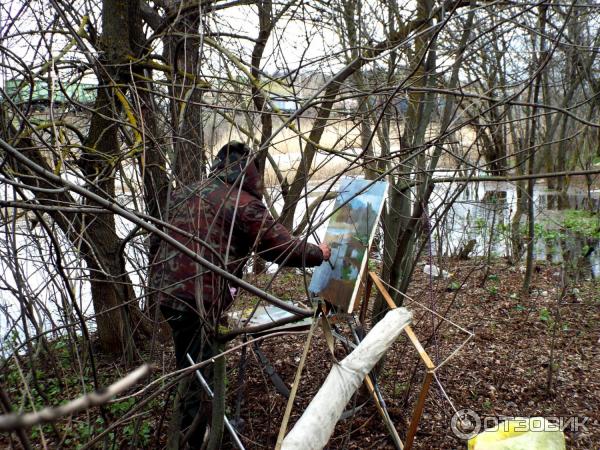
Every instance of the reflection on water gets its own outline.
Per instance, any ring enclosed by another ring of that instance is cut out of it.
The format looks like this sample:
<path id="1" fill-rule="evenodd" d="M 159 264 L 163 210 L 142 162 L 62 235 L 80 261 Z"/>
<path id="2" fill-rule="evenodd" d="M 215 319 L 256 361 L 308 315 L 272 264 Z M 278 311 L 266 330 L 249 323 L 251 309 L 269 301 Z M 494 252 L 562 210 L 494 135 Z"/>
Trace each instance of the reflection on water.
<path id="1" fill-rule="evenodd" d="M 488 250 L 495 256 L 508 256 L 511 251 L 510 231 L 511 221 L 516 209 L 517 192 L 514 184 L 499 182 L 482 182 L 468 184 L 442 219 L 439 227 L 432 235 L 431 246 L 432 254 L 455 255 L 471 241 L 474 241 L 470 256 L 483 256 L 488 254 Z M 534 258 L 559 264 L 565 255 L 587 271 L 586 276 L 600 277 L 600 241 L 558 229 L 566 209 L 600 211 L 600 191 L 593 192 L 591 198 L 581 191 L 573 190 L 564 195 L 554 191 L 548 191 L 542 183 L 535 187 L 534 196 L 537 234 L 534 249 Z M 445 210 L 445 204 L 450 202 L 459 187 L 457 183 L 437 184 L 428 209 L 432 224 L 439 218 L 435 215 Z M 316 212 L 314 223 L 318 223 L 332 212 L 333 201 L 326 201 Z M 322 239 L 327 225 L 326 221 L 307 238 L 311 242 L 315 242 L 314 235 Z M 327 186 L 320 186 L 309 194 L 309 203 L 323 193 Z M 302 201 L 296 211 L 296 223 L 302 219 L 306 206 Z M 526 214 L 522 214 L 522 228 L 526 227 Z M 280 210 L 282 204 L 281 200 L 274 205 Z M 276 265 L 269 270 L 276 271 Z M 493 233 L 493 238 L 490 243 L 490 237 Z"/>
<path id="2" fill-rule="evenodd" d="M 18 294 L 34 301 L 32 305 L 40 330 L 55 329 L 76 321 L 69 305 L 69 300 L 55 273 L 50 273 L 53 250 L 45 239 L 32 235 L 26 223 L 17 220 L 17 228 L 12 235 L 6 226 L 0 232 L 0 239 L 13 243 L 19 258 L 13 262 L 7 254 L 0 261 L 0 271 L 4 275 L 0 292 L 0 356 L 12 345 L 11 340 L 19 341 L 23 334 L 21 318 L 24 314 L 23 305 L 17 299 Z M 509 231 L 512 217 L 516 208 L 516 186 L 506 183 L 470 183 L 460 194 L 432 236 L 431 249 L 434 254 L 454 255 L 470 241 L 474 243 L 472 255 L 484 256 L 490 250 L 495 256 L 507 256 L 510 251 Z M 545 233 L 535 241 L 535 258 L 558 263 L 567 255 L 585 268 L 588 276 L 600 277 L 600 240 L 562 232 L 550 239 L 552 230 L 558 230 L 563 208 L 600 210 L 600 192 L 594 192 L 591 200 L 581 193 L 573 192 L 563 195 L 547 191 L 540 184 L 534 192 L 536 223 L 543 224 Z M 86 271 L 81 269 L 79 256 L 66 243 L 62 252 L 65 266 L 81 310 L 86 317 L 93 314 Z M 138 254 L 144 247 L 141 241 L 136 245 L 127 247 L 129 275 L 132 279 L 137 294 L 141 294 L 144 287 L 144 257 Z M 320 224 L 308 237 L 309 242 L 317 242 L 323 238 L 327 223 L 326 219 L 333 209 L 333 201 L 327 201 L 316 211 L 312 225 Z M 458 184 L 439 184 L 436 189 L 428 210 L 435 222 L 437 208 L 450 200 Z M 308 202 L 300 202 L 296 211 L 295 223 L 299 223 L 303 218 L 307 205 L 331 186 L 326 183 L 310 194 Z M 119 235 L 126 236 L 131 229 L 131 224 L 118 218 Z M 17 265 L 25 283 L 19 283 L 15 276 Z M 281 210 L 283 202 L 275 197 L 275 208 Z M 38 332 L 30 327 L 31 335 Z M 338 188 L 340 180 L 333 190 Z M 270 270 L 276 270 L 275 264 Z"/>
<path id="3" fill-rule="evenodd" d="M 487 254 L 488 250 L 495 256 L 508 256 L 511 250 L 510 233 L 511 221 L 516 209 L 517 192 L 515 186 L 507 183 L 485 183 L 471 184 L 461 193 L 445 219 L 440 223 L 440 227 L 433 240 L 432 249 L 433 254 L 455 255 L 470 241 L 474 240 L 475 244 L 471 254 L 481 256 Z M 600 200 L 597 193 L 590 198 L 579 192 L 570 192 L 565 195 L 551 191 L 547 191 L 540 185 L 534 192 L 536 223 L 539 224 L 536 234 L 534 257 L 538 260 L 544 260 L 554 263 L 559 263 L 566 257 L 579 265 L 583 265 L 589 276 L 600 277 L 600 240 L 589 237 L 576 235 L 566 230 L 561 230 L 559 225 L 562 219 L 564 209 L 570 209 L 600 211 Z M 437 206 L 451 186 L 436 186 L 434 205 Z M 525 213 L 522 218 L 522 226 L 526 225 Z"/>

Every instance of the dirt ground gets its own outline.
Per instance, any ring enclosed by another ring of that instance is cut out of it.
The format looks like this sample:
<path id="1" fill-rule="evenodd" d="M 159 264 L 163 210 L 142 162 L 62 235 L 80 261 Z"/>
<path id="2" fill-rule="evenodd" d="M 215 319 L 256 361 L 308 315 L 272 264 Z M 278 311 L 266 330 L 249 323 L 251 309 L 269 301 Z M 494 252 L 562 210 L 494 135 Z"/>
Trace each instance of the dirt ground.
<path id="1" fill-rule="evenodd" d="M 574 290 L 570 285 L 560 305 L 561 277 L 559 266 L 536 265 L 530 296 L 519 295 L 523 274 L 500 259 L 486 270 L 482 260 L 465 261 L 446 261 L 444 268 L 453 274 L 448 280 L 430 280 L 420 266 L 416 271 L 406 306 L 414 313 L 414 329 L 435 363 L 439 365 L 469 337 L 455 325 L 473 332 L 473 338 L 436 372 L 437 379 L 432 385 L 419 426 L 414 449 L 464 449 L 467 444 L 452 433 L 451 420 L 456 410 L 470 409 L 478 415 L 483 423 L 492 424 L 496 417 L 506 416 L 521 417 L 539 416 L 564 418 L 567 449 L 600 449 L 600 349 L 600 281 L 584 281 Z M 249 353 L 242 393 L 236 388 L 240 357 L 229 358 L 229 414 L 235 417 L 235 405 L 239 394 L 242 399 L 240 416 L 243 421 L 243 439 L 248 448 L 274 448 L 286 402 L 261 369 L 253 352 Z M 403 334 L 388 354 L 379 376 L 379 384 L 390 415 L 403 440 L 424 375 L 424 366 Z M 328 449 L 394 448 L 373 402 L 369 401 L 353 416 L 338 423 Z M 315 335 L 304 370 L 290 421 L 291 428 L 327 375 L 333 361 L 320 331 Z M 274 337 L 263 342 L 261 348 L 288 386 L 292 384 L 306 335 Z M 273 291 L 284 298 L 292 296 L 294 275 L 289 273 L 274 284 Z M 335 355 L 340 359 L 344 357 L 345 351 L 338 342 Z M 552 368 L 552 389 L 548 389 L 549 368 Z M 442 320 L 427 310 L 433 310 L 450 321 Z M 354 404 L 362 403 L 365 395 L 359 394 Z M 342 327 L 343 334 L 348 334 L 348 327 Z M 553 346 L 553 360 L 549 362 Z"/>
<path id="2" fill-rule="evenodd" d="M 600 281 L 581 281 L 577 286 L 569 285 L 561 302 L 561 275 L 559 266 L 540 264 L 536 266 L 530 294 L 526 297 L 519 294 L 523 276 L 520 269 L 498 259 L 487 268 L 484 260 L 446 261 L 440 265 L 453 275 L 446 280 L 431 280 L 424 274 L 422 264 L 417 267 L 405 305 L 414 313 L 413 328 L 436 365 L 440 365 L 426 402 L 413 449 L 466 449 L 466 442 L 455 436 L 450 424 L 455 411 L 469 409 L 488 425 L 501 416 L 528 417 L 533 416 L 564 417 L 568 449 L 600 449 Z M 38 426 L 27 433 L 34 448 L 78 448 L 106 429 L 106 423 L 120 423 L 106 438 L 91 448 L 164 449 L 169 434 L 168 427 L 175 388 L 158 391 L 156 398 L 132 398 L 65 418 L 54 427 L 44 425 L 45 441 L 41 440 Z M 286 403 L 262 369 L 254 352 L 248 351 L 243 381 L 239 382 L 240 354 L 238 349 L 228 357 L 228 418 L 235 419 L 240 398 L 239 419 L 244 446 L 249 449 L 274 448 Z M 378 375 L 378 381 L 389 415 L 403 440 L 424 376 L 424 366 L 403 333 L 388 353 Z M 364 405 L 354 415 L 339 422 L 327 448 L 334 449 L 381 449 L 394 448 L 372 400 L 360 390 L 349 406 Z M 41 388 L 49 398 L 37 400 L 38 407 L 82 395 L 81 384 L 85 380 L 88 392 L 93 388 L 88 370 L 83 380 L 71 363 L 73 357 L 58 340 L 54 345 L 54 357 L 36 361 L 38 371 L 45 373 L 31 393 Z M 334 362 L 320 330 L 314 336 L 302 376 L 289 425 L 293 426 L 321 385 Z M 272 337 L 261 342 L 260 347 L 289 388 L 292 384 L 306 338 L 306 333 Z M 291 269 L 277 277 L 270 290 L 282 299 L 301 298 L 302 277 Z M 167 343 L 154 348 L 143 360 L 154 361 L 154 379 L 174 370 L 172 346 Z M 101 387 L 113 383 L 117 376 L 134 369 L 104 355 L 97 362 Z M 24 398 L 18 373 L 9 369 L 5 374 L 5 390 L 16 404 Z M 14 434 L 0 434 L 0 448 L 21 448 Z M 348 353 L 338 341 L 334 354 L 339 361 Z M 456 349 L 470 336 L 458 327 L 473 333 L 473 338 L 456 353 Z M 338 325 L 341 333 L 350 337 L 349 327 L 343 322 Z M 269 281 L 260 278 L 252 281 L 263 287 Z M 548 377 L 551 368 L 552 388 L 548 390 Z M 239 302 L 250 302 L 252 298 L 244 297 Z M 227 441 L 222 448 L 233 448 Z M 442 321 L 432 310 L 447 319 Z"/>

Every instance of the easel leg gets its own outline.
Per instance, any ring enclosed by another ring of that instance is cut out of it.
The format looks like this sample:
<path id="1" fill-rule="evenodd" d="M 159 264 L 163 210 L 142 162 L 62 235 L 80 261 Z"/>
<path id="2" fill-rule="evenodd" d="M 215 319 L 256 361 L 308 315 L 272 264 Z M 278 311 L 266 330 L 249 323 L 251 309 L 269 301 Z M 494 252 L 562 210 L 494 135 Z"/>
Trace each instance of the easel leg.
<path id="1" fill-rule="evenodd" d="M 423 384 L 408 430 L 404 449 L 409 450 L 411 449 L 418 426 L 424 407 L 427 396 L 432 382 L 435 366 L 410 326 L 406 326 L 404 330 L 425 365 L 427 370 Z M 369 272 L 369 277 L 375 284 L 387 303 L 390 309 L 394 309 L 397 307 L 378 275 L 373 272 Z"/>
<path id="2" fill-rule="evenodd" d="M 364 381 L 375 403 L 376 407 L 382 418 L 393 440 L 396 447 L 401 450 L 405 448 L 402 443 L 401 439 L 384 405 L 381 404 L 370 375 L 367 375 Z"/>
<path id="3" fill-rule="evenodd" d="M 418 426 L 424 407 L 426 398 L 430 387 L 433 376 L 433 372 L 427 371 L 422 388 L 412 417 L 406 439 L 405 450 L 409 450 L 411 449 Z"/>

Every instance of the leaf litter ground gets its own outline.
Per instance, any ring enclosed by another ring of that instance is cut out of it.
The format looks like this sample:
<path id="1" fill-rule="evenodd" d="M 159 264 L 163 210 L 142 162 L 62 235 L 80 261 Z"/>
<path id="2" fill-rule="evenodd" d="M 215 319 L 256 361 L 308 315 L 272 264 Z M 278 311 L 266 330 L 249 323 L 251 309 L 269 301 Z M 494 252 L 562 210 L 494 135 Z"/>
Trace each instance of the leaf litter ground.
<path id="1" fill-rule="evenodd" d="M 439 364 L 464 341 L 467 335 L 418 305 L 424 305 L 474 333 L 474 338 L 450 361 L 436 373 L 445 392 L 434 382 L 425 406 L 414 448 L 421 449 L 466 449 L 466 442 L 454 436 L 450 424 L 455 410 L 470 409 L 479 415 L 483 423 L 493 424 L 496 417 L 565 417 L 567 447 L 575 449 L 600 449 L 600 281 L 584 281 L 567 289 L 567 294 L 557 307 L 560 290 L 560 274 L 558 266 L 539 264 L 536 268 L 529 296 L 519 295 L 523 274 L 499 259 L 487 268 L 478 260 L 465 261 L 445 261 L 445 268 L 454 275 L 448 280 L 430 280 L 420 268 L 416 270 L 409 294 L 415 301 L 405 303 L 415 314 L 414 329 L 434 361 Z M 245 382 L 236 388 L 239 357 L 230 358 L 229 395 L 230 411 L 234 412 L 238 389 L 243 389 L 241 413 L 245 441 L 249 448 L 273 448 L 287 401 L 274 388 L 253 354 L 249 352 Z M 425 371 L 412 347 L 403 336 L 391 349 L 379 374 L 379 382 L 389 412 L 400 434 L 404 437 Z M 394 448 L 373 403 L 368 401 L 357 414 L 338 423 L 328 449 Z M 333 362 L 320 330 L 315 336 L 302 376 L 290 422 L 292 426 L 321 385 Z M 306 335 L 274 337 L 262 343 L 261 348 L 287 385 L 291 387 Z M 289 286 L 303 286 L 302 277 L 290 271 L 275 281 L 272 290 L 286 299 L 302 294 Z M 553 333 L 554 337 L 554 361 L 552 365 L 552 389 L 547 391 Z M 358 405 L 367 397 L 360 391 L 353 402 Z M 345 350 L 338 343 L 336 357 L 344 358 Z"/>

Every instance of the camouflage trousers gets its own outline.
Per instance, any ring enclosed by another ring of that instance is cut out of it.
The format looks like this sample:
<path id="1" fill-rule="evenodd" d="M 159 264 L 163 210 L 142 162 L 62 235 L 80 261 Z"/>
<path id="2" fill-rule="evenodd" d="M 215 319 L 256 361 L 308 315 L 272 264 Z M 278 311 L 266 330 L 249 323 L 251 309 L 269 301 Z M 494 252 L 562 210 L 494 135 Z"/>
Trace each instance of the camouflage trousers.
<path id="1" fill-rule="evenodd" d="M 199 362 L 212 358 L 215 354 L 217 347 L 207 335 L 197 313 L 191 310 L 183 311 L 173 309 L 167 306 L 161 306 L 161 312 L 171 327 L 173 336 L 177 369 L 185 368 L 190 366 L 187 356 L 188 352 L 193 360 Z M 179 442 L 185 442 L 192 449 L 201 447 L 203 439 L 211 418 L 211 401 L 203 389 L 194 372 L 181 382 L 178 389 L 179 405 Z M 212 364 L 199 369 L 209 385 L 213 384 Z M 186 448 L 183 444 L 179 448 Z"/>

